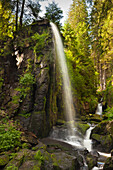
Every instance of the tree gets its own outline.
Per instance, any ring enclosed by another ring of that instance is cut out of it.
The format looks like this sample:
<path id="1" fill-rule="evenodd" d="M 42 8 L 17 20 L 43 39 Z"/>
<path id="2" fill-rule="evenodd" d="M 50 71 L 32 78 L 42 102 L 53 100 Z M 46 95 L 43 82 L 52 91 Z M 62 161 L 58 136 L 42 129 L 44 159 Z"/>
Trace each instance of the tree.
<path id="1" fill-rule="evenodd" d="M 88 103 L 91 110 L 95 108 L 96 84 L 96 79 L 94 66 L 92 61 L 90 57 L 90 42 L 91 44 L 89 33 L 90 30 L 89 27 L 88 13 L 86 4 L 85 0 L 73 0 L 73 4 L 72 4 L 69 12 L 68 19 L 64 26 L 64 30 L 63 34 L 65 38 L 66 53 L 69 69 L 71 74 L 70 74 L 72 85 L 78 100 L 78 104 L 76 105 L 82 105 L 82 108 L 87 106 Z"/>
<path id="2" fill-rule="evenodd" d="M 20 17 L 20 25 L 22 28 L 22 22 L 24 11 L 25 0 L 23 0 L 22 5 Z"/>
<path id="3" fill-rule="evenodd" d="M 113 70 L 112 69 L 112 61 L 113 63 L 112 57 L 113 53 L 112 52 L 112 45 L 113 45 L 112 41 L 113 31 L 112 33 L 113 23 L 113 16 L 112 18 L 113 12 L 113 1 L 109 0 L 102 0 L 104 1 L 99 0 L 95 0 L 93 6 L 92 5 L 91 22 L 91 27 L 92 45 L 92 53 L 91 55 L 94 61 L 95 66 L 98 72 L 98 85 L 100 90 L 105 90 L 107 82 L 107 78 L 108 80 L 112 74 Z"/>
<path id="4" fill-rule="evenodd" d="M 50 2 L 48 7 L 46 7 L 46 10 L 45 17 L 49 19 L 49 20 L 57 25 L 59 29 L 61 28 L 61 24 L 60 21 L 63 17 L 63 11 L 58 7 L 58 3 L 57 5 L 54 1 L 50 4 Z"/>

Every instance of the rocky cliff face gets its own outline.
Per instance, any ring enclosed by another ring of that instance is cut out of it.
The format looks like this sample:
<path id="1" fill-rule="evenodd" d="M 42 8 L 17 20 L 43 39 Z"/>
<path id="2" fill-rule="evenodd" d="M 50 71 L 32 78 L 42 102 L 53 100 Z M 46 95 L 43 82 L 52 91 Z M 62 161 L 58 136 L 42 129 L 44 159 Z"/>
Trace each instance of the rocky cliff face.
<path id="1" fill-rule="evenodd" d="M 47 20 L 43 20 L 36 23 L 28 27 L 23 28 L 18 34 L 8 48 L 12 52 L 9 54 L 0 58 L 0 108 L 1 106 L 0 114 L 1 118 L 6 116 L 13 117 L 19 120 L 24 130 L 28 130 L 32 132 L 38 136 L 38 137 L 42 137 L 47 136 L 51 128 L 57 121 L 58 117 L 62 117 L 59 112 L 59 108 L 61 108 L 60 99 L 61 95 L 60 95 L 60 85 L 56 82 L 59 77 L 55 61 L 55 56 L 53 38 L 51 28 Z M 16 61 L 16 60 L 18 57 L 18 67 Z"/>

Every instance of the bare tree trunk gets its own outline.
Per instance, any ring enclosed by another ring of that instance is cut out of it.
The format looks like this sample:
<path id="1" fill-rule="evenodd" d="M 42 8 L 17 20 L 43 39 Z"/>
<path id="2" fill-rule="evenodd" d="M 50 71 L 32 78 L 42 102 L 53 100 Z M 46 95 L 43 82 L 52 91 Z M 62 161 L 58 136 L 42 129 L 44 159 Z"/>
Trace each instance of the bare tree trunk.
<path id="1" fill-rule="evenodd" d="M 20 25 L 22 28 L 22 22 L 24 11 L 25 0 L 23 0 L 22 4 L 22 8 L 20 18 Z"/>
<path id="2" fill-rule="evenodd" d="M 102 63 L 100 61 L 100 71 L 99 69 L 100 75 L 100 83 L 101 91 L 103 89 L 102 76 L 103 73 L 102 68 Z"/>
<path id="3" fill-rule="evenodd" d="M 104 62 L 104 67 L 103 80 L 103 90 L 105 90 L 106 86 L 106 62 Z"/>
<path id="4" fill-rule="evenodd" d="M 18 12 L 19 4 L 19 0 L 17 0 L 17 4 L 16 15 L 16 32 L 18 29 Z"/>

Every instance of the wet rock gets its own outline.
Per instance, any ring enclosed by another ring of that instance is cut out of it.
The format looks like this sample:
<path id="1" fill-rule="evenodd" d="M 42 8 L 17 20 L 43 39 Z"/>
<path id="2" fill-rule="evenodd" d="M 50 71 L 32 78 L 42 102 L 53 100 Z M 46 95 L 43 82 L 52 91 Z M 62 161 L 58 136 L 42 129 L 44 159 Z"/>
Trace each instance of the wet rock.
<path id="1" fill-rule="evenodd" d="M 111 156 L 109 159 L 108 157 L 104 165 L 103 170 L 113 170 L 113 158 Z"/>
<path id="2" fill-rule="evenodd" d="M 94 150 L 90 151 L 90 154 L 95 157 L 98 158 L 100 157 L 98 156 L 100 156 L 98 152 Z"/>
<path id="3" fill-rule="evenodd" d="M 16 153 L 13 159 L 9 161 L 9 162 L 4 169 L 5 170 L 9 167 L 11 168 L 12 166 L 12 169 L 16 167 L 17 168 L 19 168 L 23 163 L 23 162 L 34 158 L 34 154 L 36 154 L 34 152 L 28 149 L 22 149 L 22 150 Z"/>
<path id="4" fill-rule="evenodd" d="M 41 133 L 44 131 L 44 117 L 45 113 L 43 110 L 42 112 L 40 111 L 38 112 L 33 112 L 32 115 L 30 124 L 29 129 L 29 131 L 33 132 L 36 136 L 37 134 L 37 137 L 42 137 L 44 134 Z"/>
<path id="5" fill-rule="evenodd" d="M 76 170 L 76 169 L 79 170 L 80 168 L 80 166 L 76 157 L 74 157 L 63 152 L 59 152 L 61 153 L 54 153 L 56 161 L 57 162 L 59 167 L 63 170 L 71 169 Z"/>
<path id="6" fill-rule="evenodd" d="M 95 154 L 89 153 L 88 153 L 86 157 L 86 161 L 88 165 L 89 170 L 90 170 L 94 167 L 97 166 L 97 162 L 98 158 L 96 154 L 96 157 Z"/>
<path id="7" fill-rule="evenodd" d="M 34 145 L 38 144 L 38 141 L 37 136 L 35 136 L 32 132 L 28 132 L 27 131 L 23 132 L 21 139 L 22 142 L 24 142 L 28 143 L 32 145 Z"/>
<path id="8" fill-rule="evenodd" d="M 29 161 L 25 161 L 19 168 L 19 170 L 28 170 L 35 169 L 36 167 L 37 170 L 41 168 L 40 167 L 38 163 L 38 161 L 34 160 L 27 160 Z"/>
<path id="9" fill-rule="evenodd" d="M 104 136 L 96 134 L 93 134 L 92 137 L 92 139 L 98 142 L 98 146 L 100 146 L 100 149 L 98 150 L 104 150 L 102 151 L 110 152 L 111 148 L 112 150 L 113 143 L 112 145 L 113 138 L 109 135 Z M 96 145 L 96 142 L 95 143 Z M 97 148 L 98 148 L 98 147 L 97 146 Z"/>
<path id="10" fill-rule="evenodd" d="M 109 153 L 113 147 L 113 130 L 112 126 L 113 128 L 112 124 L 113 126 L 113 121 L 105 121 L 107 122 L 102 122 L 97 125 L 92 131 L 91 133 L 91 137 L 93 140 L 93 148 L 98 149 L 98 150 L 103 152 L 107 152 Z"/>
<path id="11" fill-rule="evenodd" d="M 84 136 L 87 130 L 90 126 L 87 124 L 81 123 L 77 123 L 77 127 L 80 132 L 81 132 Z"/>

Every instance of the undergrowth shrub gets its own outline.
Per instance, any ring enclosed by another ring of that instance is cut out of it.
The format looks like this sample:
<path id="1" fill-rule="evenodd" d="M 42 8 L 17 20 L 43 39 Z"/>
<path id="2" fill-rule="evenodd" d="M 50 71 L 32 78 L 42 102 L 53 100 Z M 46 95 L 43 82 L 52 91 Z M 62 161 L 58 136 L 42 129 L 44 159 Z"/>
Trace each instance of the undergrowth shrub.
<path id="1" fill-rule="evenodd" d="M 21 140 L 20 142 L 21 132 L 15 129 L 17 128 L 9 123 L 4 123 L 0 125 L 0 151 L 5 151 L 10 149 L 12 150 L 16 147 L 21 146 Z"/>
<path id="2" fill-rule="evenodd" d="M 113 120 L 113 106 L 112 108 L 108 107 L 105 112 L 104 114 L 107 118 L 109 120 Z"/>

